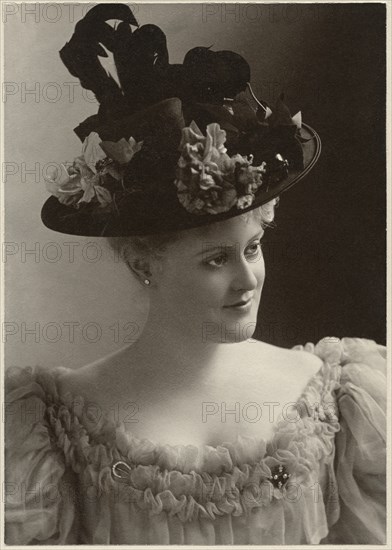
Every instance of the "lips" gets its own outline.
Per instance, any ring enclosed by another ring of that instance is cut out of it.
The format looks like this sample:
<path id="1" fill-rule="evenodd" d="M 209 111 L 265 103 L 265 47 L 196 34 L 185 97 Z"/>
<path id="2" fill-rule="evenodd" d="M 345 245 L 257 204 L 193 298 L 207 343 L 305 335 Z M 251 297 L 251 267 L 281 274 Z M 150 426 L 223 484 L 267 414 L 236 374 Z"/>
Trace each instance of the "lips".
<path id="1" fill-rule="evenodd" d="M 246 300 L 242 300 L 233 304 L 224 306 L 226 308 L 244 307 L 248 305 L 252 299 L 253 298 L 250 298 Z"/>

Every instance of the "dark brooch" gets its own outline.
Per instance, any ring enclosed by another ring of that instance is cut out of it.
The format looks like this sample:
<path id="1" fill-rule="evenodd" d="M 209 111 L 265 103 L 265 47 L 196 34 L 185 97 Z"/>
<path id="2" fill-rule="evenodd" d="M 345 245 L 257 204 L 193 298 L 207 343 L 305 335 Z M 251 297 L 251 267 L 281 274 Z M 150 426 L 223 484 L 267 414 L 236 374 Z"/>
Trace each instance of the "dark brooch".
<path id="1" fill-rule="evenodd" d="M 282 489 L 283 487 L 287 482 L 291 476 L 286 470 L 285 466 L 281 465 L 279 465 L 272 468 L 271 469 L 271 476 L 269 479 L 275 488 Z"/>

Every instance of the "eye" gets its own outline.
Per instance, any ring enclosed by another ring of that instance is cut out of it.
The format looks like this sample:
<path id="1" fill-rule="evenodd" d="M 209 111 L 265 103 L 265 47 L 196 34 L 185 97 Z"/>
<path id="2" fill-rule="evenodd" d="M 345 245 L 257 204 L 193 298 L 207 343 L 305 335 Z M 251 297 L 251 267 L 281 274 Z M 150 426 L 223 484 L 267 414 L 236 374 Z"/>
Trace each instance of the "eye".
<path id="1" fill-rule="evenodd" d="M 227 263 L 228 259 L 226 254 L 220 254 L 220 255 L 210 259 L 205 262 L 208 265 L 214 267 L 221 267 Z"/>
<path id="2" fill-rule="evenodd" d="M 258 241 L 253 243 L 246 248 L 245 252 L 245 256 L 248 257 L 254 258 L 258 256 L 261 252 L 262 246 L 261 240 Z"/>

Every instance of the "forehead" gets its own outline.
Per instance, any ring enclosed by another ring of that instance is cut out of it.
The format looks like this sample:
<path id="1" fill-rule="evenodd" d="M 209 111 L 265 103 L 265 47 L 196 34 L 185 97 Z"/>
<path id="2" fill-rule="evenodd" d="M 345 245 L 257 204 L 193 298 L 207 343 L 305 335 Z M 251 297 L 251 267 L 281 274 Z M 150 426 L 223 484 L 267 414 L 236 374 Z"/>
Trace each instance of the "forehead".
<path id="1" fill-rule="evenodd" d="M 239 246 L 244 245 L 253 237 L 262 235 L 264 231 L 257 216 L 237 216 L 224 221 L 181 232 L 180 238 L 176 243 L 179 248 L 186 247 L 193 252 L 204 249 L 207 244 L 208 247 L 219 246 Z"/>

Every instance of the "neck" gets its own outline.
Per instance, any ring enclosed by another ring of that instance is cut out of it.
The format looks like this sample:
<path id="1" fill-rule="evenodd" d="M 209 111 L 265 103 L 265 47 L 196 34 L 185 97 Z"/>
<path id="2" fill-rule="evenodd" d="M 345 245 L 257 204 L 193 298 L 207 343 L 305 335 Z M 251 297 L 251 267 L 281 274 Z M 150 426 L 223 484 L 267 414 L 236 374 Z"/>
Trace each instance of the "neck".
<path id="1" fill-rule="evenodd" d="M 168 386 L 184 387 L 206 381 L 228 353 L 230 345 L 203 340 L 202 335 L 189 333 L 184 327 L 184 323 L 179 319 L 168 318 L 169 316 L 162 313 L 163 307 L 158 310 L 152 309 L 141 336 L 132 349 L 136 354 L 138 363 L 143 370 L 145 376 L 149 378 L 151 384 L 160 384 Z"/>

